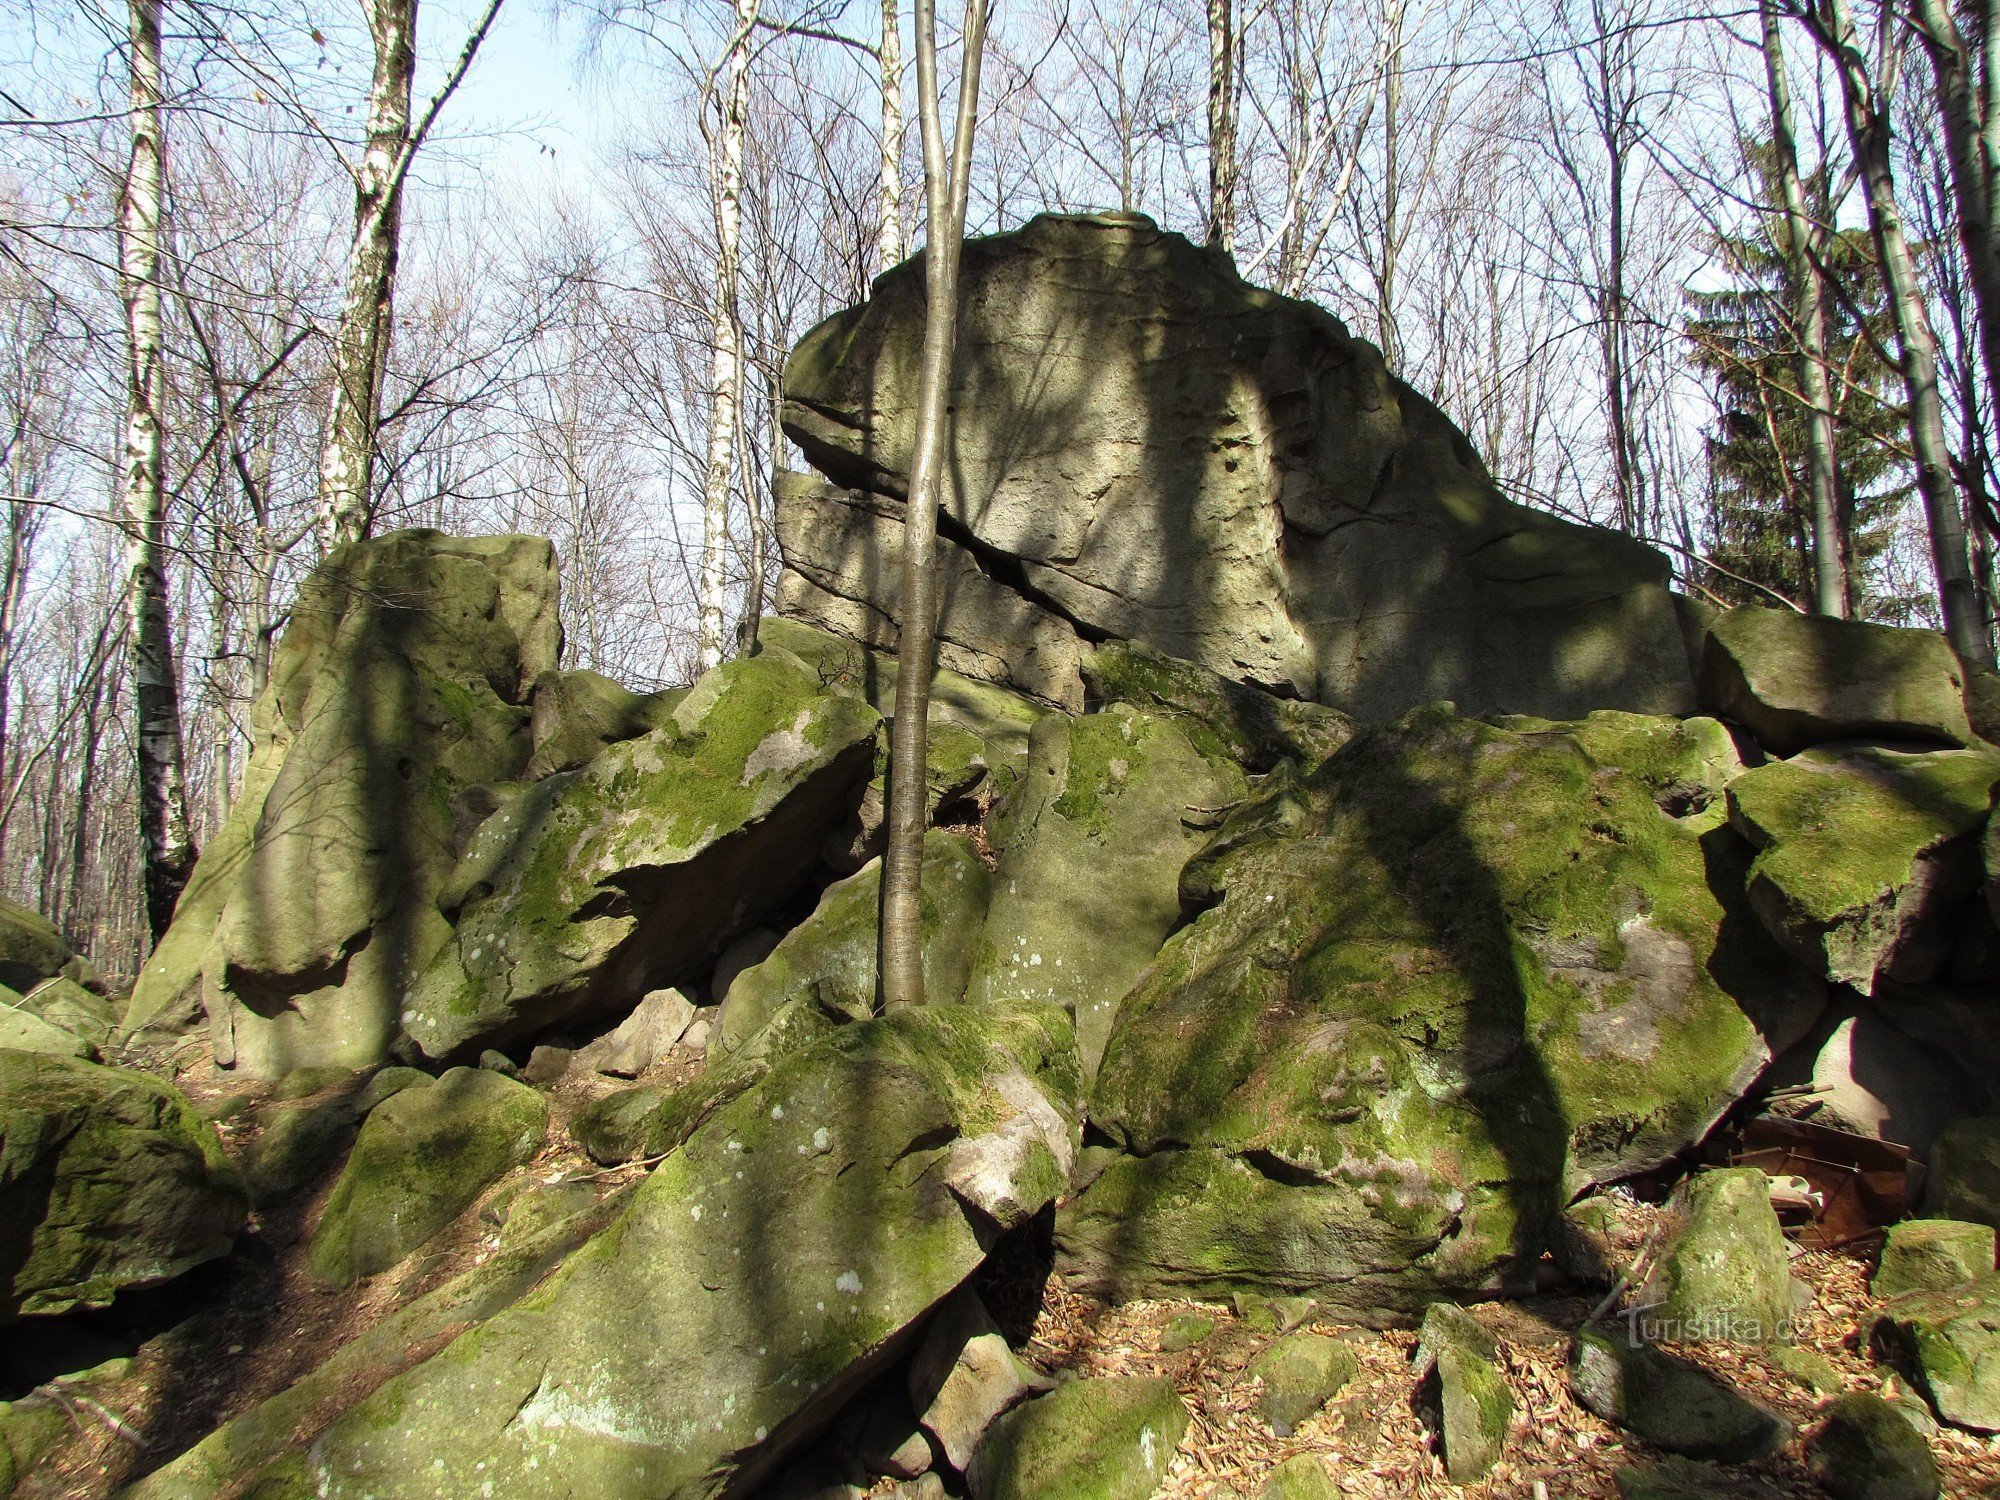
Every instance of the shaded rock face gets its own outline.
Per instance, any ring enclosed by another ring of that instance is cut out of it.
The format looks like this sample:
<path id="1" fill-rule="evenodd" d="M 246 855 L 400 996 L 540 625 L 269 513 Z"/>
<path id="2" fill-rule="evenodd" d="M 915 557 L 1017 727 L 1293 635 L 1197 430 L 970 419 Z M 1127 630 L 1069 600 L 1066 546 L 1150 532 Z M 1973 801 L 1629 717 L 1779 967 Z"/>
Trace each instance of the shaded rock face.
<path id="1" fill-rule="evenodd" d="M 324 1496 L 465 1496 L 489 1482 L 497 1494 L 539 1494 L 556 1473 L 571 1493 L 688 1497 L 755 1492 L 792 1443 L 826 1421 L 903 1349 L 905 1332 L 977 1268 L 998 1227 L 951 1188 L 942 1171 L 953 1144 L 1002 1131 L 1021 1114 L 996 1077 L 1021 1079 L 1070 1149 L 1081 1090 L 1067 1021 L 1055 1010 L 936 1006 L 852 1026 L 779 1062 L 757 1085 L 716 1110 L 644 1181 L 624 1218 L 569 1260 L 543 1288 L 357 1404 L 315 1443 L 310 1478 Z M 1048 1177 L 1037 1208 L 1061 1188 L 1059 1173 Z"/>
<path id="2" fill-rule="evenodd" d="M 1584 746 L 1603 726 L 1510 730 L 1427 708 L 1363 734 L 1307 778 L 1278 778 L 1236 812 L 1182 876 L 1183 899 L 1211 908 L 1171 940 L 1122 1005 L 1092 1097 L 1091 1120 L 1125 1150 L 1063 1211 L 1057 1233 L 1068 1262 L 1088 1281 L 1130 1295 L 1211 1295 L 1242 1287 L 1305 1292 L 1369 1320 L 1401 1317 L 1440 1297 L 1513 1284 L 1532 1268 L 1563 1197 L 1661 1162 L 1701 1136 L 1771 1057 L 1811 1022 L 1823 990 L 1786 961 L 1742 900 L 1742 857 L 1716 804 L 1680 819 L 1663 812 L 1646 777 L 1596 761 Z M 1699 739 L 1659 720 L 1658 785 L 1699 775 Z"/>
<path id="3" fill-rule="evenodd" d="M 143 970 L 127 1018 L 134 1029 L 184 1009 L 197 994 L 207 1012 L 218 1061 L 271 1077 L 312 1063 L 359 1067 L 383 1062 L 403 1038 L 401 995 L 448 933 L 435 898 L 454 867 L 461 793 L 519 775 L 530 754 L 529 696 L 537 676 L 554 669 L 560 644 L 554 551 L 544 538 L 457 538 L 413 530 L 354 545 L 333 556 L 305 585 L 273 664 L 273 682 L 254 712 L 252 758 L 236 808 L 203 853 L 169 933 Z"/>
<path id="4" fill-rule="evenodd" d="M 967 242 L 963 251 L 952 453 L 941 519 L 941 662 L 1075 710 L 1078 644 L 1110 637 L 1140 641 L 1222 675 L 1375 719 L 1442 697 L 1471 710 L 1571 715 L 1603 706 L 1672 713 L 1692 707 L 1692 681 L 1665 560 L 1641 545 L 1505 502 L 1462 434 L 1327 312 L 1247 285 L 1227 261 L 1135 215 L 1041 216 L 1017 232 Z M 878 645 L 893 639 L 924 300 L 921 259 L 879 277 L 870 300 L 819 325 L 795 350 L 785 370 L 785 429 L 837 488 L 791 479 L 780 490 L 781 612 Z"/>
<path id="5" fill-rule="evenodd" d="M 244 1188 L 213 1130 L 174 1088 L 146 1075 L 61 1057 L 0 1050 L 0 1323 L 20 1316 L 106 1306 L 119 1290 L 156 1285 L 228 1252 L 248 1208 Z"/>

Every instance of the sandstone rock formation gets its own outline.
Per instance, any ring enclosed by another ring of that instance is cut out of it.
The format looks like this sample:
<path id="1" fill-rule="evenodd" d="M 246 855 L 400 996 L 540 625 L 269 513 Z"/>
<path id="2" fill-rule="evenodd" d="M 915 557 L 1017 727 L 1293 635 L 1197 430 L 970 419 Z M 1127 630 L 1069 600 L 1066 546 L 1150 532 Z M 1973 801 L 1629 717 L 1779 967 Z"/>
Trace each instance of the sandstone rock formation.
<path id="1" fill-rule="evenodd" d="M 1326 311 L 1245 284 L 1227 261 L 1135 215 L 1043 216 L 1016 232 L 968 242 L 963 253 L 951 464 L 943 504 L 941 662 L 1073 710 L 1082 706 L 1080 647 L 1107 637 L 1138 641 L 1235 679 L 1377 719 L 1431 699 L 1454 699 L 1466 712 L 1513 711 L 1568 717 L 1601 707 L 1679 713 L 1693 704 L 1689 665 L 1663 558 L 1621 536 L 1571 525 L 1504 500 L 1462 434 Z M 892 643 L 924 293 L 920 261 L 878 278 L 869 302 L 838 314 L 806 336 L 785 368 L 785 428 L 832 485 L 790 478 L 780 490 L 781 611 L 874 644 Z"/>

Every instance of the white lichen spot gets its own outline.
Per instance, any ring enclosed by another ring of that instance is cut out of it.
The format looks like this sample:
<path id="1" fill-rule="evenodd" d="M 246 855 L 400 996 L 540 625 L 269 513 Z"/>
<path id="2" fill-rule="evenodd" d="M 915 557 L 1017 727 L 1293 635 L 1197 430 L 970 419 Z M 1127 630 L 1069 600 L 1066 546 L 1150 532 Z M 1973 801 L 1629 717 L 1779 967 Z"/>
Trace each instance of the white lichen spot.
<path id="1" fill-rule="evenodd" d="M 863 1289 L 863 1285 L 856 1271 L 850 1269 L 839 1276 L 835 1282 L 836 1289 L 850 1296 L 858 1296 Z"/>
<path id="2" fill-rule="evenodd" d="M 812 1143 L 815 1148 L 824 1151 L 830 1143 L 830 1134 L 827 1128 L 822 1126 L 815 1130 L 812 1139 Z"/>
<path id="3" fill-rule="evenodd" d="M 770 1117 L 773 1121 L 783 1119 L 783 1109 L 781 1104 L 774 1104 L 770 1112 Z"/>

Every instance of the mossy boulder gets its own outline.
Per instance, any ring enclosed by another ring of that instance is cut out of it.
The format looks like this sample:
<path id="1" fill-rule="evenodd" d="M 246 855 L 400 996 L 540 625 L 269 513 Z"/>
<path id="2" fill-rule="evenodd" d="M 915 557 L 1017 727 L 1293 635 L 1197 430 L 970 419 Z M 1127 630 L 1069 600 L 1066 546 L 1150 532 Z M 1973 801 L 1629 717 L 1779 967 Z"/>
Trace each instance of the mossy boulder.
<path id="1" fill-rule="evenodd" d="M 1670 1206 L 1671 1226 L 1661 1244 L 1642 1300 L 1647 1310 L 1644 1325 L 1662 1342 L 1791 1343 L 1797 1304 L 1786 1241 L 1771 1203 L 1764 1173 L 1751 1167 L 1701 1172 L 1680 1186 Z"/>
<path id="2" fill-rule="evenodd" d="M 828 1420 L 906 1347 L 900 1335 L 980 1265 L 996 1228 L 946 1181 L 954 1144 L 1005 1130 L 1020 1116 L 1008 1078 L 1023 1079 L 1066 1134 L 1075 1130 L 1081 1090 L 1068 1020 L 1047 1007 L 1008 1011 L 937 1005 L 853 1025 L 775 1064 L 757 1086 L 718 1107 L 641 1184 L 626 1214 L 529 1296 L 382 1387 L 338 1420 L 312 1448 L 312 1477 L 324 1496 L 463 1496 L 490 1482 L 498 1494 L 535 1494 L 553 1472 L 578 1494 L 710 1495 L 733 1484 L 755 1494 L 800 1438 Z"/>
<path id="3" fill-rule="evenodd" d="M 405 1043 L 403 1004 L 411 980 L 449 935 L 436 898 L 454 868 L 463 798 L 479 786 L 519 776 L 530 754 L 529 697 L 534 680 L 554 666 L 560 643 L 554 551 L 545 538 L 459 538 L 408 530 L 343 547 L 306 579 L 273 662 L 271 684 L 252 713 L 252 758 L 231 816 L 205 850 L 168 935 L 141 972 L 126 1022 L 136 1029 L 177 1010 L 196 985 L 206 1007 L 218 1062 L 270 1077 L 310 1063 L 357 1068 L 381 1063 Z"/>
<path id="4" fill-rule="evenodd" d="M 991 1427 L 965 1476 L 974 1500 L 1146 1500 L 1160 1489 L 1190 1418 L 1172 1382 L 1161 1377 L 1115 1376 L 1075 1380 L 1010 1412 Z"/>
<path id="5" fill-rule="evenodd" d="M 1454 1484 L 1469 1484 L 1487 1476 L 1502 1455 L 1515 1409 L 1511 1391 L 1499 1366 L 1497 1342 L 1466 1311 L 1450 1304 L 1438 1303 L 1427 1310 L 1421 1329 L 1417 1360 L 1420 1371 L 1425 1370 L 1436 1403 L 1438 1441 L 1448 1477 Z"/>
<path id="6" fill-rule="evenodd" d="M 1982 1116 L 1960 1121 L 1939 1135 L 1933 1145 L 1925 1186 L 1924 1211 L 1932 1217 L 1964 1220 L 2000 1228 L 2000 1117 Z"/>
<path id="7" fill-rule="evenodd" d="M 1890 1301 L 1880 1311 L 1873 1326 L 1874 1340 L 1908 1371 L 1925 1392 L 1941 1420 L 1978 1432 L 2000 1432 L 2000 1275 L 1989 1275 L 1942 1290 L 1914 1292 Z"/>
<path id="8" fill-rule="evenodd" d="M 1342 1492 L 1329 1469 L 1327 1461 L 1317 1454 L 1301 1453 L 1288 1458 L 1273 1469 L 1258 1492 L 1258 1500 L 1341 1500 Z"/>
<path id="9" fill-rule="evenodd" d="M 1927 1441 L 1895 1406 L 1878 1395 L 1857 1392 L 1840 1397 L 1827 1407 L 1822 1425 L 1806 1439 L 1806 1455 L 1810 1471 L 1836 1500 L 1935 1500 L 1940 1492 L 1940 1473 Z"/>
<path id="10" fill-rule="evenodd" d="M 846 799 L 872 768 L 880 717 L 862 701 L 827 692 L 798 665 L 760 657 L 728 663 L 703 676 L 659 730 L 609 747 L 582 769 L 547 778 L 481 824 L 440 899 L 457 922 L 403 999 L 402 1026 L 425 1056 L 456 1059 L 564 1020 L 622 1013 L 648 991 L 689 982 L 727 938 L 787 898 L 812 872 L 803 857 L 844 814 Z"/>
<path id="11" fill-rule="evenodd" d="M 322 1100 L 275 1104 L 257 1118 L 257 1132 L 243 1157 L 243 1173 L 253 1204 L 261 1209 L 276 1204 L 319 1181 L 343 1158 L 357 1136 L 361 1115 L 351 1094 Z"/>
<path id="12" fill-rule="evenodd" d="M 1259 1414 L 1278 1437 L 1289 1437 L 1359 1373 L 1359 1363 L 1351 1347 L 1337 1336 L 1302 1330 L 1277 1339 L 1248 1365 L 1244 1374 L 1260 1383 L 1257 1404 Z"/>
<path id="13" fill-rule="evenodd" d="M 1284 698 L 1232 680 L 1198 664 L 1174 658 L 1138 642 L 1113 639 L 1084 650 L 1081 660 L 1082 676 L 1093 706 L 1122 703 L 1175 716 L 1205 753 L 1226 755 L 1251 772 L 1262 773 L 1288 758 L 1310 767 L 1352 739 L 1354 725 L 1345 715 L 1315 703 Z"/>
<path id="14" fill-rule="evenodd" d="M 9 988 L 0 985 L 0 1049 L 97 1060 L 97 1047 L 74 1032 L 47 1020 L 27 1009 L 23 996 Z"/>
<path id="15" fill-rule="evenodd" d="M 458 1216 L 496 1179 L 540 1150 L 547 1129 L 547 1104 L 536 1091 L 489 1070 L 457 1068 L 425 1086 L 401 1090 L 369 1112 L 346 1165 L 336 1183 L 311 1245 L 311 1268 L 321 1280 L 341 1287 L 395 1266 Z"/>
<path id="16" fill-rule="evenodd" d="M 1032 737 L 1028 771 L 995 831 L 1003 850 L 967 993 L 977 1003 L 1031 998 L 1057 1004 L 1074 1016 L 1086 1071 L 1095 1071 L 1122 999 L 1181 918 L 1178 884 L 1182 868 L 1226 808 L 1244 796 L 1242 771 L 1221 753 L 1205 753 L 1177 717 L 1118 704 L 1074 720 L 1052 717 L 1038 725 Z"/>
<path id="17" fill-rule="evenodd" d="M 1996 1267 L 1996 1232 L 1993 1225 L 1944 1219 L 1917 1219 L 1888 1227 L 1876 1270 L 1869 1285 L 1876 1296 L 1889 1299 L 1920 1291 L 1939 1291 L 1994 1274 Z"/>
<path id="18" fill-rule="evenodd" d="M 1779 952 L 1741 900 L 1739 847 L 1714 808 L 1678 819 L 1661 808 L 1646 778 L 1594 758 L 1569 727 L 1519 730 L 1462 718 L 1439 706 L 1366 731 L 1307 777 L 1278 776 L 1232 816 L 1183 875 L 1183 897 L 1212 907 L 1172 939 L 1123 1004 L 1095 1087 L 1091 1120 L 1131 1155 L 1113 1163 L 1067 1206 L 1057 1228 L 1065 1262 L 1088 1282 L 1135 1295 L 1225 1295 L 1239 1288 L 1305 1293 L 1372 1321 L 1412 1316 L 1433 1301 L 1526 1281 L 1565 1198 L 1663 1161 L 1699 1138 L 1824 1002 L 1820 990 Z"/>
<path id="19" fill-rule="evenodd" d="M 0 1050 L 0 1320 L 107 1305 L 120 1290 L 157 1285 L 230 1251 L 248 1206 L 241 1180 L 214 1131 L 174 1088 L 147 1075 L 63 1057 Z"/>
<path id="20" fill-rule="evenodd" d="M 1723 612 L 1708 623 L 1697 677 L 1703 709 L 1743 725 L 1767 748 L 1782 756 L 1825 742 L 1864 739 L 1922 741 L 1960 747 L 1973 741 L 1965 705 L 1963 672 L 1945 639 L 1935 631 L 1893 627 L 1750 605 Z"/>
<path id="21" fill-rule="evenodd" d="M 813 913 L 780 941 L 767 958 L 740 973 L 732 983 L 715 1024 L 714 1045 L 724 1053 L 740 1050 L 791 1000 L 806 999 L 837 1021 L 865 1019 L 876 1009 L 882 865 L 879 859 L 826 889 Z M 927 1003 L 956 1003 L 964 998 L 976 940 L 986 916 L 993 880 L 970 842 L 962 835 L 935 829 L 926 833 L 922 865 L 922 919 L 925 992 Z"/>
<path id="22" fill-rule="evenodd" d="M 1569 1366 L 1570 1385 L 1579 1402 L 1593 1413 L 1628 1430 L 1650 1445 L 1689 1458 L 1734 1463 L 1768 1456 L 1789 1440 L 1790 1428 L 1781 1416 L 1697 1367 L 1629 1336 L 1629 1331 L 1586 1327 L 1575 1334 Z"/>
<path id="23" fill-rule="evenodd" d="M 1918 752 L 1851 746 L 1819 749 L 1747 772 L 1729 785 L 1730 822 L 1759 852 L 1749 872 L 1751 903 L 1779 941 L 1826 978 L 1870 993 L 1882 979 L 1918 983 L 1934 976 L 1950 956 L 1962 908 L 1979 886 L 1978 834 L 1987 819 L 1993 786 L 2000 781 L 2000 756 L 1985 750 Z"/>
<path id="24" fill-rule="evenodd" d="M 93 977 L 54 924 L 33 910 L 6 897 L 0 897 L 0 985 L 24 993 L 44 981 L 71 971 L 70 978 Z"/>
<path id="25" fill-rule="evenodd" d="M 529 781 L 584 766 L 607 746 L 643 735 L 663 724 L 686 691 L 682 688 L 647 694 L 636 693 L 595 671 L 577 669 L 544 673 L 534 684 L 530 726 L 533 750 L 523 774 Z"/>

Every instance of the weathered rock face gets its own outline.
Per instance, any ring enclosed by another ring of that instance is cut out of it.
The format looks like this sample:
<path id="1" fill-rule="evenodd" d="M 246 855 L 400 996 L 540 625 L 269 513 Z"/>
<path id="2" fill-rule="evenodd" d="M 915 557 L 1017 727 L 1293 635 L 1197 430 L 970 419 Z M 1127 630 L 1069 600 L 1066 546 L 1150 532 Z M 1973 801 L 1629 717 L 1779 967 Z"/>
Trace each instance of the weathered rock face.
<path id="1" fill-rule="evenodd" d="M 1716 616 L 1706 630 L 1698 672 L 1703 709 L 1746 726 L 1766 748 L 1784 756 L 1823 742 L 1858 739 L 1909 740 L 1955 746 L 1971 743 L 1963 671 L 1942 635 L 1934 632 L 1815 616 L 1760 606 L 1744 606 Z"/>
<path id="2" fill-rule="evenodd" d="M 495 1072 L 460 1067 L 427 1084 L 401 1090 L 369 1112 L 354 1149 L 330 1198 L 312 1244 L 314 1273 L 328 1283 L 343 1286 L 396 1265 L 457 1216 L 495 1177 L 532 1157 L 543 1143 L 548 1107 L 540 1094 Z"/>
<path id="3" fill-rule="evenodd" d="M 183 1008 L 196 991 L 206 1006 L 218 1061 L 272 1077 L 309 1063 L 360 1067 L 382 1062 L 402 1039 L 402 995 L 447 935 L 435 898 L 455 864 L 456 799 L 469 788 L 518 776 L 529 757 L 529 694 L 536 677 L 554 668 L 560 643 L 553 550 L 547 540 L 523 537 L 455 538 L 416 530 L 357 544 L 337 554 L 307 581 L 274 662 L 272 685 L 255 710 L 252 760 L 235 811 L 204 852 L 170 932 L 143 970 L 127 1019 L 133 1028 Z"/>
<path id="4" fill-rule="evenodd" d="M 1597 762 L 1590 740 L 1646 743 L 1641 720 L 1510 730 L 1429 708 L 1365 733 L 1304 780 L 1279 778 L 1232 817 L 1182 877 L 1183 895 L 1212 908 L 1172 939 L 1123 1004 L 1094 1091 L 1090 1118 L 1124 1149 L 1059 1218 L 1058 1240 L 1073 1266 L 1097 1283 L 1137 1295 L 1225 1292 L 1239 1286 L 1306 1292 L 1371 1319 L 1406 1314 L 1439 1297 L 1508 1283 L 1533 1265 L 1563 1196 L 1660 1162 L 1701 1136 L 1771 1056 L 1810 1023 L 1823 994 L 1783 957 L 1741 900 L 1742 856 L 1716 804 L 1676 819 L 1656 800 L 1702 776 L 1701 737 L 1656 720 L 1648 776 Z"/>
<path id="5" fill-rule="evenodd" d="M 645 1180 L 625 1218 L 568 1262 L 544 1288 L 362 1401 L 313 1445 L 310 1478 L 326 1496 L 461 1497 L 490 1482 L 496 1494 L 542 1494 L 553 1472 L 572 1493 L 712 1497 L 733 1483 L 749 1494 L 786 1451 L 875 1377 L 909 1328 L 978 1266 L 998 1226 L 949 1185 L 952 1146 L 1004 1131 L 1026 1112 L 1055 1125 L 1042 1154 L 1052 1162 L 1072 1147 L 1080 1088 L 1067 1021 L 1054 1011 L 934 1006 L 854 1026 L 784 1059 L 756 1086 L 718 1109 Z M 1060 1190 L 1061 1174 L 1044 1172 L 1037 1208 Z"/>
<path id="6" fill-rule="evenodd" d="M 1122 998 L 1181 919 L 1178 885 L 1181 870 L 1225 809 L 1244 795 L 1244 780 L 1233 761 L 1202 753 L 1176 718 L 1120 705 L 1072 721 L 1052 716 L 1033 735 L 1026 777 L 998 831 L 1004 849 L 994 881 L 992 903 L 976 952 L 968 995 L 975 1001 L 1034 999 L 1059 1004 L 1074 1017 L 1085 1070 L 1095 1072 Z"/>
<path id="7" fill-rule="evenodd" d="M 1462 434 L 1326 311 L 1249 286 L 1220 258 L 1134 215 L 1037 218 L 1021 230 L 964 245 L 950 471 L 942 507 L 943 662 L 1074 709 L 1077 642 L 1111 637 L 1142 642 L 1220 673 L 1375 719 L 1441 697 L 1469 710 L 1569 715 L 1604 706 L 1673 713 L 1692 706 L 1691 673 L 1663 558 L 1626 539 L 1569 525 L 1502 500 Z M 873 643 L 892 639 L 925 293 L 920 259 L 880 277 L 868 302 L 822 323 L 797 347 L 785 371 L 785 427 L 814 464 L 849 493 L 789 480 L 780 502 L 781 611 Z"/>
<path id="8" fill-rule="evenodd" d="M 107 1305 L 119 1290 L 161 1283 L 228 1252 L 248 1207 L 241 1182 L 213 1130 L 173 1088 L 149 1076 L 72 1059 L 0 1050 L 0 1320 Z"/>
<path id="9" fill-rule="evenodd" d="M 0 896 L 0 984 L 22 993 L 51 978 L 61 976 L 81 983 L 96 983 L 96 973 L 74 953 L 55 925 L 30 908 Z"/>
<path id="10" fill-rule="evenodd" d="M 1797 1306 L 1788 1264 L 1788 1249 L 1762 1173 L 1753 1168 L 1704 1171 L 1680 1186 L 1671 1204 L 1674 1218 L 1640 1302 L 1649 1309 L 1641 1331 L 1657 1325 L 1659 1339 L 1671 1342 L 1711 1341 L 1749 1343 L 1790 1342 Z"/>
<path id="11" fill-rule="evenodd" d="M 400 1022 L 417 1047 L 432 1058 L 458 1055 L 568 1018 L 627 1010 L 650 990 L 684 981 L 726 939 L 788 896 L 812 871 L 800 853 L 814 849 L 873 766 L 879 717 L 864 701 L 826 692 L 797 665 L 760 657 L 729 663 L 702 677 L 659 730 L 611 746 L 579 771 L 550 776 L 506 803 L 481 824 L 439 898 L 455 922 L 405 996 Z"/>

